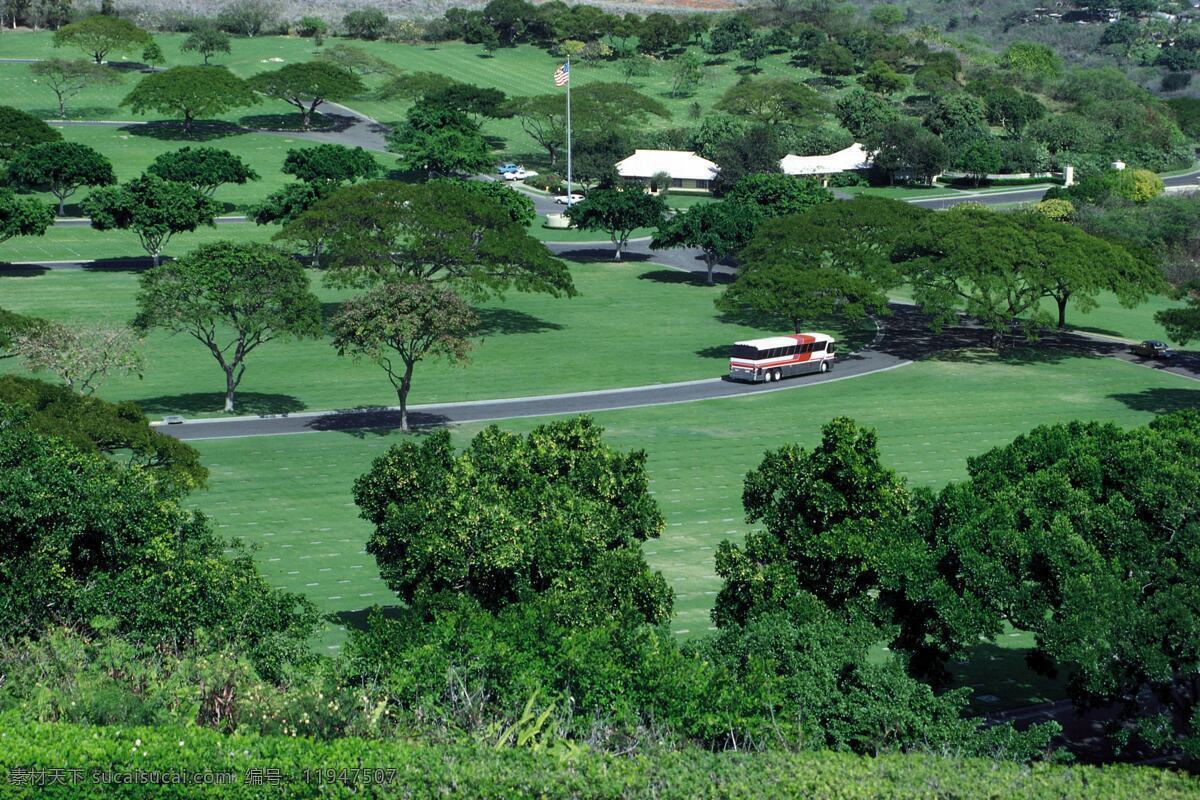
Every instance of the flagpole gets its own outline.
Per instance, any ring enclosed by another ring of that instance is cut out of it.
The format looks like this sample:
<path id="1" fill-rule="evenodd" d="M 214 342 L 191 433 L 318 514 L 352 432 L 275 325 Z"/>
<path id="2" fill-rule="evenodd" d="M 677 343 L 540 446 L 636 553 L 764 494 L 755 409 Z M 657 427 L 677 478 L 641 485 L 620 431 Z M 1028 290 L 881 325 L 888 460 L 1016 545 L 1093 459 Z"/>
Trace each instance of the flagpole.
<path id="1" fill-rule="evenodd" d="M 570 207 L 572 203 L 572 161 L 571 138 L 571 95 L 569 70 L 570 62 L 568 53 L 566 57 L 566 72 L 567 76 L 566 89 L 566 130 L 567 160 L 567 206 Z"/>

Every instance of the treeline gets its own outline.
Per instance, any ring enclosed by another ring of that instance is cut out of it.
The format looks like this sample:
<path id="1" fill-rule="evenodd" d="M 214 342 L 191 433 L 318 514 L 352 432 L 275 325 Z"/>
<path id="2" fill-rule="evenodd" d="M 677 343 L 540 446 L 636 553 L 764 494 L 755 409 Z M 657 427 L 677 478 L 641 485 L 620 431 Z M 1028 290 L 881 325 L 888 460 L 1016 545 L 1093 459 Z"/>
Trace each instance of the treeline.
<path id="1" fill-rule="evenodd" d="M 354 484 L 354 500 L 374 529 L 365 547 L 403 606 L 371 614 L 336 658 L 317 657 L 305 645 L 317 620 L 306 600 L 268 587 L 248 554 L 219 540 L 206 517 L 185 510 L 181 487 L 157 481 L 157 467 L 128 466 L 37 431 L 21 399 L 0 411 L 0 526 L 6 582 L 0 586 L 0 705 L 28 720 L 105 725 L 191 727 L 165 750 L 179 756 L 214 740 L 203 731 L 321 741 L 362 754 L 361 740 L 400 738 L 526 751 L 565 761 L 592 753 L 839 750 L 863 754 L 921 752 L 1025 761 L 1046 757 L 1057 724 L 1037 724 L 1022 732 L 966 715 L 968 689 L 948 689 L 948 667 L 1012 623 L 1037 635 L 1032 668 L 1062 675 L 1079 706 L 1110 706 L 1113 747 L 1195 754 L 1194 636 L 1176 622 L 1197 613 L 1193 562 L 1200 416 L 1177 413 L 1131 431 L 1092 422 L 1044 427 L 968 462 L 968 477 L 937 492 L 912 488 L 881 462 L 874 432 L 841 418 L 824 426 L 819 444 L 771 450 L 747 477 L 742 498 L 748 518 L 763 525 L 742 544 L 722 543 L 715 562 L 724 585 L 711 612 L 717 633 L 680 643 L 670 631 L 673 592 L 645 560 L 641 545 L 663 533 L 665 521 L 648 488 L 644 453 L 615 451 L 586 417 L 543 425 L 524 437 L 489 427 L 458 450 L 445 431 L 391 448 Z M 9 765 L 38 762 L 40 751 L 24 756 L 8 742 Z M 881 662 L 868 653 L 882 641 L 894 654 Z M 150 737 L 134 746 L 159 754 Z"/>

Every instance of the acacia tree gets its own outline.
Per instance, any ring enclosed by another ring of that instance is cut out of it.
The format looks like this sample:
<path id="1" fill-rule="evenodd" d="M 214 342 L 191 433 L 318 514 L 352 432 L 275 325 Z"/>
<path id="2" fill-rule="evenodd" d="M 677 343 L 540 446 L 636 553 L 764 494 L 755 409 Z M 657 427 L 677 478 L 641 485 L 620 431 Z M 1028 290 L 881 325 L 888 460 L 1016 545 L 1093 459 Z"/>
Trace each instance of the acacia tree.
<path id="1" fill-rule="evenodd" d="M 174 234 L 193 231 L 201 225 L 212 226 L 219 208 L 216 203 L 189 185 L 164 180 L 155 175 L 144 175 L 125 184 L 100 189 L 90 195 L 83 203 L 83 209 L 91 219 L 91 226 L 98 230 L 132 230 L 157 267 L 160 262 L 162 249 Z"/>
<path id="2" fill-rule="evenodd" d="M 209 197 L 221 186 L 227 184 L 243 185 L 249 181 L 258 180 L 260 175 L 238 156 L 226 150 L 212 147 L 185 147 L 178 150 L 160 154 L 146 169 L 147 173 L 156 175 L 164 180 L 187 184 Z"/>
<path id="3" fill-rule="evenodd" d="M 327 101 L 340 101 L 349 99 L 364 92 L 366 87 L 357 75 L 333 63 L 318 61 L 286 65 L 278 70 L 256 74 L 249 79 L 250 87 L 263 95 L 289 103 L 300 111 L 302 119 L 302 128 L 308 129 L 312 115 L 321 104 Z"/>
<path id="4" fill-rule="evenodd" d="M 465 113 L 454 108 L 422 101 L 411 107 L 407 114 L 406 122 L 387 135 L 388 149 L 398 154 L 401 168 L 410 171 L 424 171 L 428 177 L 466 175 L 474 174 L 487 170 L 492 161 L 491 150 L 480 131 L 480 126 Z"/>
<path id="5" fill-rule="evenodd" d="M 815 91 L 801 83 L 787 78 L 762 78 L 740 82 L 730 87 L 716 104 L 715 109 L 737 116 L 746 117 L 758 123 L 769 125 L 777 125 L 783 122 L 794 122 L 829 111 L 828 105 Z"/>
<path id="6" fill-rule="evenodd" d="M 631 234 L 638 228 L 655 228 L 661 223 L 666 212 L 666 206 L 662 197 L 635 190 L 620 190 L 613 188 L 600 188 L 592 191 L 583 201 L 568 206 L 566 213 L 572 224 L 580 229 L 602 231 L 608 234 L 615 248 L 614 258 L 619 261 Z"/>
<path id="7" fill-rule="evenodd" d="M 112 86 L 121 84 L 121 75 L 118 71 L 95 64 L 86 60 L 72 60 L 55 58 L 37 62 L 30 65 L 30 72 L 38 80 L 50 88 L 57 100 L 60 118 L 66 118 L 66 102 L 87 88 Z"/>
<path id="8" fill-rule="evenodd" d="M 815 180 L 777 173 L 751 173 L 740 178 L 725 194 L 726 199 L 754 205 L 765 218 L 800 213 L 821 204 L 833 202 L 834 195 Z"/>
<path id="9" fill-rule="evenodd" d="M 219 52 L 231 54 L 231 40 L 228 34 L 214 27 L 196 29 L 185 39 L 180 48 L 184 52 L 196 52 L 202 55 L 204 65 L 208 65 L 211 56 Z"/>
<path id="10" fill-rule="evenodd" d="M 893 242 L 929 212 L 902 202 L 880 198 L 862 197 L 846 202 L 820 204 L 803 213 L 772 218 L 759 223 L 753 237 L 740 253 L 738 278 L 716 301 L 717 307 L 728 313 L 753 313 L 788 319 L 799 332 L 805 323 L 834 318 L 854 320 L 886 312 L 887 290 L 900 283 L 900 276 L 890 257 Z"/>
<path id="11" fill-rule="evenodd" d="M 372 153 L 361 147 L 349 147 L 333 144 L 320 144 L 315 146 L 288 150 L 281 171 L 292 176 L 305 183 L 325 190 L 334 188 L 343 184 L 376 177 L 384 170 Z"/>
<path id="12" fill-rule="evenodd" d="M 0 159 L 10 160 L 26 148 L 40 143 L 62 141 L 61 134 L 42 120 L 30 114 L 8 106 L 0 106 Z"/>
<path id="13" fill-rule="evenodd" d="M 750 241 L 756 225 L 764 217 L 757 206 L 740 201 L 728 199 L 720 202 L 697 205 L 677 214 L 661 223 L 650 245 L 652 249 L 668 249 L 678 247 L 700 248 L 703 252 L 707 271 L 707 284 L 714 285 L 714 268 L 722 260 L 736 254 Z"/>
<path id="14" fill-rule="evenodd" d="M 217 242 L 201 246 L 179 259 L 160 265 L 142 275 L 137 301 L 139 312 L 133 324 L 143 330 L 157 328 L 189 335 L 207 347 L 226 376 L 224 411 L 234 411 L 235 394 L 246 370 L 246 358 L 261 345 L 280 338 L 318 338 L 322 332 L 321 307 L 300 264 L 288 254 L 268 244 Z"/>
<path id="15" fill-rule="evenodd" d="M 45 323 L 45 321 L 38 318 L 19 314 L 0 307 L 0 359 L 15 358 L 17 354 L 12 348 L 17 338 L 27 332 Z"/>
<path id="16" fill-rule="evenodd" d="M 60 378 L 69 390 L 89 397 L 113 373 L 135 373 L 140 377 L 144 359 L 139 349 L 142 342 L 130 328 L 105 325 L 70 326 L 62 324 L 43 324 L 35 327 L 17 337 L 14 350 L 24 359 L 31 372 L 48 371 Z"/>
<path id="17" fill-rule="evenodd" d="M 246 82 L 221 67 L 179 66 L 145 76 L 119 105 L 129 107 L 138 114 L 154 111 L 182 118 L 184 131 L 188 131 L 195 119 L 215 116 L 235 108 L 256 104 L 260 100 Z"/>
<path id="18" fill-rule="evenodd" d="M 542 243 L 530 236 L 525 225 L 515 221 L 511 208 L 485 194 L 444 180 L 415 185 L 389 181 L 372 181 L 344 187 L 321 200 L 280 232 L 280 239 L 307 242 L 320 235 L 328 253 L 328 280 L 338 286 L 368 286 L 402 277 L 433 281 L 446 281 L 472 299 L 499 294 L 508 289 L 572 296 L 575 292 L 566 264 L 550 254 Z"/>
<path id="19" fill-rule="evenodd" d="M 53 206 L 32 198 L 17 198 L 10 189 L 0 188 L 0 243 L 21 235 L 41 236 L 53 224 L 55 215 Z"/>
<path id="20" fill-rule="evenodd" d="M 56 47 L 70 46 L 78 48 L 92 57 L 97 65 L 101 64 L 110 52 L 137 52 L 153 42 L 151 35 L 124 18 L 105 15 L 94 15 L 64 26 L 55 31 L 52 44 Z"/>
<path id="21" fill-rule="evenodd" d="M 115 183 L 116 179 L 111 163 L 101 153 L 86 145 L 74 142 L 51 142 L 33 146 L 19 154 L 9 165 L 9 179 L 16 187 L 28 190 L 47 190 L 58 199 L 58 213 L 61 217 L 64 213 L 65 200 L 83 186 L 107 186 Z"/>
<path id="22" fill-rule="evenodd" d="M 469 304 L 451 289 L 419 280 L 405 280 L 380 283 L 361 296 L 345 302 L 339 314 L 332 320 L 333 344 L 340 354 L 369 359 L 384 369 L 397 393 L 401 429 L 408 432 L 407 402 L 416 363 L 426 358 L 443 358 L 451 363 L 465 363 L 470 349 L 469 337 L 479 322 Z"/>

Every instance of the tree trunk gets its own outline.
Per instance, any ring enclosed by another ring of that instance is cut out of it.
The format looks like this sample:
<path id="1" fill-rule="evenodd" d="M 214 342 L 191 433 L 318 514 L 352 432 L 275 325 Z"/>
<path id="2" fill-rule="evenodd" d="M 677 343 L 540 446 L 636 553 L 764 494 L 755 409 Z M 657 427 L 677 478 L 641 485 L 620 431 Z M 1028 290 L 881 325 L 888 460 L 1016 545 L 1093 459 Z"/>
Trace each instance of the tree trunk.
<path id="1" fill-rule="evenodd" d="M 58 196 L 58 216 L 61 217 L 65 216 L 65 196 Z"/>
<path id="2" fill-rule="evenodd" d="M 153 266 L 156 268 L 160 266 L 161 260 L 161 255 L 160 251 L 156 249 L 151 254 Z"/>
<path id="3" fill-rule="evenodd" d="M 237 382 L 234 377 L 234 371 L 232 365 L 225 367 L 227 383 L 224 405 L 224 411 L 228 413 L 234 411 L 234 404 Z"/>
<path id="4" fill-rule="evenodd" d="M 400 426 L 402 431 L 407 432 L 410 430 L 407 415 L 407 399 L 411 386 L 411 380 L 415 362 L 405 361 L 405 371 L 399 383 L 396 388 L 401 422 Z"/>
<path id="5" fill-rule="evenodd" d="M 66 115 L 65 112 L 65 102 L 62 96 L 60 94 L 58 98 L 59 108 L 59 115 L 60 119 L 64 119 Z"/>
<path id="6" fill-rule="evenodd" d="M 705 259 L 707 268 L 707 285 L 712 286 L 714 285 L 714 270 L 716 263 L 716 259 L 707 254 Z"/>
<path id="7" fill-rule="evenodd" d="M 1058 309 L 1058 329 L 1066 329 L 1065 313 L 1070 294 L 1055 297 Z"/>
<path id="8" fill-rule="evenodd" d="M 615 246 L 615 254 L 614 259 L 620 262 L 622 255 L 622 251 L 624 243 L 624 240 L 614 235 L 612 239 Z"/>

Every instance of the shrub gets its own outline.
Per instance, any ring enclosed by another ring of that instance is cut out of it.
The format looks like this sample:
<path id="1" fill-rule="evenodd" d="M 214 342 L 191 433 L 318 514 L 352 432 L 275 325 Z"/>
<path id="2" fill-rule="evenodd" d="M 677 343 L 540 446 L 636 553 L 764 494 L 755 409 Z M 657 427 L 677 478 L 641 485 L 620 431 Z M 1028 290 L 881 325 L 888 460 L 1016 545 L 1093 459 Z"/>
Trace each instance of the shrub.
<path id="1" fill-rule="evenodd" d="M 347 13 L 343 18 L 343 27 L 347 37 L 369 40 L 381 39 L 388 31 L 389 23 L 387 15 L 378 8 L 369 7 Z"/>
<path id="2" fill-rule="evenodd" d="M 1168 92 L 1178 91 L 1185 88 L 1191 83 L 1192 75 L 1190 72 L 1168 72 L 1162 76 L 1161 83 L 1161 90 Z"/>

